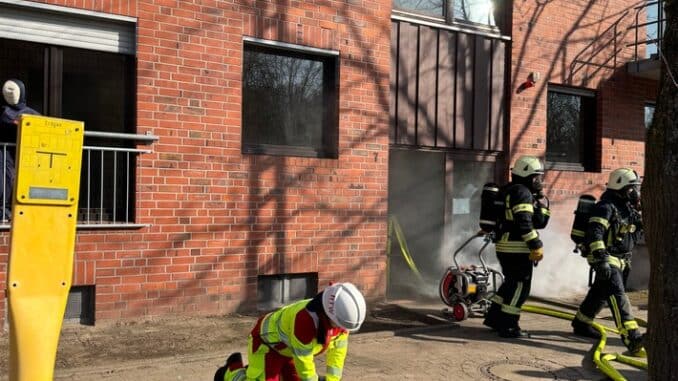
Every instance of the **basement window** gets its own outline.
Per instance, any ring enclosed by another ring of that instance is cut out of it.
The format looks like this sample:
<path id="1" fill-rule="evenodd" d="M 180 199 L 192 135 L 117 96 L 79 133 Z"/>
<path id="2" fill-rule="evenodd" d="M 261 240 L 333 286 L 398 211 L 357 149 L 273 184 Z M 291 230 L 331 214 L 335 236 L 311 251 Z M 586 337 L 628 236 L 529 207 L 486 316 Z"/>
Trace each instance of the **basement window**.
<path id="1" fill-rule="evenodd" d="M 318 273 L 312 273 L 281 274 L 269 275 L 258 275 L 258 292 L 257 309 L 265 311 L 275 309 L 292 302 L 313 297 L 318 293 Z"/>
<path id="2" fill-rule="evenodd" d="M 551 169 L 582 171 L 592 168 L 595 156 L 596 104 L 595 92 L 588 90 L 549 85 L 547 100 L 547 131 L 546 160 Z"/>
<path id="3" fill-rule="evenodd" d="M 85 286 L 72 286 L 68 296 L 66 308 L 64 316 L 64 321 L 78 322 L 84 325 L 94 325 L 95 319 L 95 285 L 87 285 Z"/>

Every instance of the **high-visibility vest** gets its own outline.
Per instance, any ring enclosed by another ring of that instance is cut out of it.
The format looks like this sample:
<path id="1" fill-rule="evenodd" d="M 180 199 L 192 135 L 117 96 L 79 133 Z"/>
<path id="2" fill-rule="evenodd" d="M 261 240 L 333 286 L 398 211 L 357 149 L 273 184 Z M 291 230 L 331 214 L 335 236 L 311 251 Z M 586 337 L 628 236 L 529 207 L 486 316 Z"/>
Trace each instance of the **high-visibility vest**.
<path id="1" fill-rule="evenodd" d="M 271 348 L 275 349 L 281 355 L 293 358 L 296 370 L 302 380 L 317 380 L 318 376 L 315 368 L 314 357 L 327 349 L 327 357 L 326 362 L 327 366 L 326 381 L 340 381 L 344 362 L 347 353 L 348 337 L 348 332 L 341 330 L 333 329 L 328 336 L 325 345 L 318 342 L 317 335 L 307 344 L 300 341 L 294 334 L 296 316 L 308 305 L 310 298 L 283 307 L 265 316 L 261 322 L 259 335 L 262 341 Z M 314 313 L 309 311 L 312 315 L 316 331 L 319 327 L 319 317 Z"/>

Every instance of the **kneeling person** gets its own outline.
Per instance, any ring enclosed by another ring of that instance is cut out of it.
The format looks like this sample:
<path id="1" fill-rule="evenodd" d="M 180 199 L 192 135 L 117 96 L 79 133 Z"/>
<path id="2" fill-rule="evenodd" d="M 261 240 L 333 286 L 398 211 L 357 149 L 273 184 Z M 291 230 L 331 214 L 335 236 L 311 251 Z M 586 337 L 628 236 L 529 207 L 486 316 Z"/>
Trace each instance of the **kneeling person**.
<path id="1" fill-rule="evenodd" d="M 349 332 L 357 332 L 364 321 L 366 313 L 366 305 L 363 295 L 352 283 L 337 283 L 328 287 L 311 299 L 299 301 L 262 316 L 257 322 L 249 336 L 248 351 L 249 364 L 244 367 L 240 353 L 231 354 L 224 367 L 217 371 L 215 379 L 227 381 L 255 380 L 278 381 L 304 380 L 315 381 L 320 379 L 316 371 L 314 357 L 327 351 L 327 368 L 325 381 L 340 381 L 347 350 Z"/>

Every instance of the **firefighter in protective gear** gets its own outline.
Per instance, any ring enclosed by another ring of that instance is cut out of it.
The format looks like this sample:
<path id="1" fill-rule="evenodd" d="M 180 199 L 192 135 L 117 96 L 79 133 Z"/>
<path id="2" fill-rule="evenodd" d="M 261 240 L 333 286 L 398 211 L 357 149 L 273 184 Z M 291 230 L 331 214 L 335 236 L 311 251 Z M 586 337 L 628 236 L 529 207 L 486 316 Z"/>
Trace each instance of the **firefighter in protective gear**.
<path id="1" fill-rule="evenodd" d="M 600 333 L 592 327 L 593 320 L 607 302 L 623 341 L 633 356 L 643 356 L 644 350 L 638 324 L 631 313 L 631 307 L 625 291 L 625 284 L 630 270 L 632 250 L 642 231 L 642 218 L 638 209 L 640 196 L 640 180 L 638 174 L 630 168 L 619 168 L 610 173 L 606 191 L 602 195 L 600 200 L 595 206 L 591 215 L 585 237 L 588 261 L 595 272 L 595 279 L 572 322 L 573 331 L 577 335 L 594 338 L 600 338 Z"/>
<path id="2" fill-rule="evenodd" d="M 283 307 L 261 317 L 251 332 L 248 345 L 248 365 L 244 367 L 239 353 L 232 354 L 224 367 L 226 370 L 222 380 L 229 381 L 249 380 L 268 381 L 317 381 L 323 379 L 329 381 L 340 381 L 347 350 L 349 332 L 357 332 L 364 321 L 366 314 L 366 303 L 360 291 L 352 283 L 337 283 L 327 287 L 313 298 L 299 301 Z M 327 366 L 325 378 L 318 377 L 313 357 L 327 351 Z"/>
<path id="3" fill-rule="evenodd" d="M 522 156 L 516 160 L 511 171 L 513 180 L 501 189 L 498 196 L 504 203 L 504 212 L 498 219 L 498 234 L 495 241 L 497 255 L 505 280 L 491 299 L 492 303 L 484 321 L 485 325 L 497 331 L 501 337 L 516 338 L 527 336 L 526 332 L 521 330 L 518 324 L 521 308 L 530 292 L 533 268 L 543 257 L 543 244 L 536 230 L 546 228 L 550 215 L 548 204 L 544 204 L 543 181 L 544 168 L 539 159 L 533 156 Z"/>

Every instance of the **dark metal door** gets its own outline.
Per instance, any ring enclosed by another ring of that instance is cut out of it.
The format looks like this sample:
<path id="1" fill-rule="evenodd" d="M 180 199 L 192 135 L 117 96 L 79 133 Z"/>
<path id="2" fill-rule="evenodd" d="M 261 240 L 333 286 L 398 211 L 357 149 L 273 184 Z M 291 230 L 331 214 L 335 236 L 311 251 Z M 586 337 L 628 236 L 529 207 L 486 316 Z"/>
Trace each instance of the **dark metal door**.
<path id="1" fill-rule="evenodd" d="M 396 223 L 402 228 L 400 240 L 396 237 L 395 229 L 390 229 L 391 239 L 387 297 L 392 298 L 407 298 L 430 294 L 435 295 L 435 290 L 428 289 L 437 284 L 441 271 L 438 264 L 441 246 L 445 214 L 444 196 L 445 192 L 445 153 L 435 152 L 392 149 L 390 153 L 389 166 L 389 216 L 392 223 Z M 401 245 L 406 247 L 424 282 L 420 281 L 406 260 Z"/>

